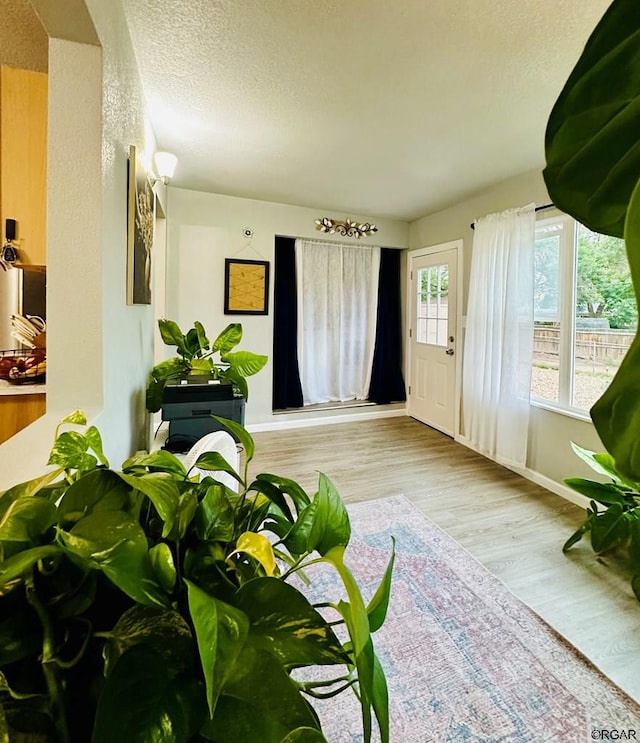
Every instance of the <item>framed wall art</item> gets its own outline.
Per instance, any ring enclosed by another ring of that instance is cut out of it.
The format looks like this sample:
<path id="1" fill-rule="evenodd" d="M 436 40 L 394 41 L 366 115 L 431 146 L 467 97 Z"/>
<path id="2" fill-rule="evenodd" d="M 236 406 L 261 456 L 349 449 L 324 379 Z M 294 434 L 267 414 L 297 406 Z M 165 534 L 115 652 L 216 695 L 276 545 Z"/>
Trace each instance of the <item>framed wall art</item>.
<path id="1" fill-rule="evenodd" d="M 224 314 L 241 314 L 268 315 L 269 275 L 269 261 L 263 261 L 232 259 L 225 259 Z"/>
<path id="2" fill-rule="evenodd" d="M 145 167 L 136 151 L 136 147 L 132 145 L 129 149 L 128 172 L 128 193 L 127 258 L 127 305 L 151 305 L 151 257 L 154 235 L 155 216 L 154 211 L 155 196 L 151 187 Z"/>

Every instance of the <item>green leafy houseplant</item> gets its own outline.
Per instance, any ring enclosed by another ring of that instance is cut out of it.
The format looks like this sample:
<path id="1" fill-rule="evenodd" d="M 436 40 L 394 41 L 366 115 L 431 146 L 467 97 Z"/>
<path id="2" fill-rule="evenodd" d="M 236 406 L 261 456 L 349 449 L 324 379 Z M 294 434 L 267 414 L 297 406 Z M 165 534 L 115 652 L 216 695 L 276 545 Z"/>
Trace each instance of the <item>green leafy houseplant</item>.
<path id="1" fill-rule="evenodd" d="M 624 238 L 636 303 L 640 308 L 640 17 L 637 0 L 614 0 L 594 31 L 551 112 L 546 133 L 546 165 L 544 176 L 552 200 L 561 209 L 595 232 Z M 605 484 L 577 478 L 566 479 L 568 485 L 592 500 L 586 520 L 564 545 L 565 551 L 589 531 L 594 550 L 599 553 L 618 547 L 627 548 L 633 573 L 632 588 L 640 601 L 640 496 L 638 492 L 640 480 L 640 336 L 638 332 L 611 384 L 589 412 L 607 453 L 597 454 L 573 446 L 577 453 L 598 472 L 612 478 Z"/>
<path id="2" fill-rule="evenodd" d="M 228 472 L 239 483 L 238 493 L 211 477 L 192 478 L 178 459 L 166 451 L 137 454 L 114 471 L 104 456 L 99 432 L 77 411 L 59 425 L 49 462 L 54 468 L 40 478 L 14 486 L 0 495 L 0 743 L 31 740 L 65 743 L 202 743 L 321 743 L 325 740 L 310 700 L 353 688 L 361 703 L 365 742 L 370 740 L 374 714 L 384 742 L 388 740 L 387 690 L 384 674 L 373 648 L 372 635 L 385 620 L 390 590 L 393 553 L 379 587 L 367 605 L 344 559 L 351 532 L 347 511 L 329 479 L 320 474 L 318 491 L 312 498 L 293 480 L 266 473 L 247 480 L 255 442 L 240 424 L 219 419 L 244 446 L 245 466 L 240 475 L 216 452 L 201 454 L 196 467 L 212 472 Z M 313 605 L 291 581 L 297 574 L 312 579 L 315 564 L 322 562 L 332 566 L 343 583 L 345 598 Z M 326 681 L 300 681 L 292 669 L 327 665 Z"/>
<path id="3" fill-rule="evenodd" d="M 162 405 L 164 389 L 168 380 L 185 377 L 191 374 L 210 375 L 217 379 L 227 380 L 235 385 L 244 398 L 248 400 L 248 389 L 246 378 L 259 372 L 267 363 L 267 356 L 261 355 L 246 351 L 232 351 L 242 340 L 242 325 L 238 323 L 229 324 L 218 336 L 213 343 L 210 342 L 201 323 L 196 321 L 193 326 L 185 335 L 175 321 L 160 319 L 158 323 L 161 336 L 166 345 L 176 347 L 177 355 L 156 365 L 150 372 L 146 394 L 146 407 L 151 412 L 159 411 Z M 214 360 L 214 354 L 219 354 L 219 361 Z"/>
<path id="4" fill-rule="evenodd" d="M 595 232 L 624 238 L 636 302 L 640 299 L 640 15 L 637 0 L 614 0 L 591 36 L 551 112 L 546 131 L 546 165 L 544 175 L 549 193 L 556 206 Z M 630 482 L 640 482 L 640 336 L 636 336 L 611 384 L 590 411 L 594 425 L 607 451 L 613 458 L 617 471 Z"/>
<path id="5" fill-rule="evenodd" d="M 590 499 L 590 506 L 587 510 L 587 518 L 583 523 L 569 538 L 563 548 L 565 552 L 589 533 L 593 550 L 600 554 L 619 548 L 627 551 L 633 575 L 631 584 L 636 596 L 640 601 L 640 484 L 632 481 L 619 472 L 614 460 L 609 453 L 596 453 L 573 444 L 574 452 L 597 473 L 610 478 L 610 482 L 602 482 L 579 478 L 566 478 L 565 483 L 574 490 Z"/>

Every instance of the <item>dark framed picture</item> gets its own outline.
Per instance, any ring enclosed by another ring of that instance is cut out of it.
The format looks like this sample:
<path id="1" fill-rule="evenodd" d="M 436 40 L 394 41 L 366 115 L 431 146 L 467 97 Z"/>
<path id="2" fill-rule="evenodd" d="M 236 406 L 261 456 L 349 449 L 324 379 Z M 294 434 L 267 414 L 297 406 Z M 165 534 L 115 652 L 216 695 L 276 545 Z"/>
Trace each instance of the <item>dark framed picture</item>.
<path id="1" fill-rule="evenodd" d="M 225 259 L 224 314 L 247 314 L 264 315 L 268 314 L 269 276 L 269 262 L 265 261 L 230 259 Z"/>
<path id="2" fill-rule="evenodd" d="M 154 226 L 155 222 L 154 207 L 155 198 L 145 168 L 136 151 L 136 147 L 132 145 L 129 149 L 128 172 L 128 193 L 127 258 L 127 305 L 151 305 L 151 257 L 154 235 Z"/>

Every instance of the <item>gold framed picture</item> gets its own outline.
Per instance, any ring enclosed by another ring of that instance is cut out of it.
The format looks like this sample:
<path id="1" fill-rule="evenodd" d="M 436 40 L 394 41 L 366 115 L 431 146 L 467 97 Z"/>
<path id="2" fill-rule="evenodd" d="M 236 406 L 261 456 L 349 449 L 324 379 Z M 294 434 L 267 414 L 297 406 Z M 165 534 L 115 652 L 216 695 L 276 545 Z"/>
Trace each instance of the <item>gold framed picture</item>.
<path id="1" fill-rule="evenodd" d="M 128 174 L 128 213 L 127 236 L 127 305 L 151 305 L 151 255 L 154 237 L 155 213 L 154 215 L 155 198 L 146 171 L 134 145 L 129 147 Z"/>
<path id="2" fill-rule="evenodd" d="M 268 315 L 269 273 L 269 262 L 265 261 L 230 259 L 225 259 L 224 314 L 243 314 Z"/>

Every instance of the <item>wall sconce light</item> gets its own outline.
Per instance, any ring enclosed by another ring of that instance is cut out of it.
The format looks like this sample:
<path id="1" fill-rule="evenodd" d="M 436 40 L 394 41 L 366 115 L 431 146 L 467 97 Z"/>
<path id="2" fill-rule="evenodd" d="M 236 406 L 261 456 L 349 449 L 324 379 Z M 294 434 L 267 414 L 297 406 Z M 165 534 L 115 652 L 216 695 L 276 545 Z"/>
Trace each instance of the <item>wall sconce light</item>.
<path id="1" fill-rule="evenodd" d="M 174 154 L 167 152 L 159 151 L 154 154 L 154 161 L 155 169 L 158 175 L 157 177 L 151 175 L 150 179 L 153 185 L 158 181 L 161 181 L 166 186 L 174 174 L 177 162 L 177 158 Z"/>
<path id="2" fill-rule="evenodd" d="M 367 237 L 378 231 L 375 224 L 365 223 L 358 223 L 348 219 L 341 221 L 324 217 L 315 220 L 315 224 L 317 225 L 317 229 L 324 233 L 334 234 L 337 233 L 341 235 L 358 238 Z"/>

